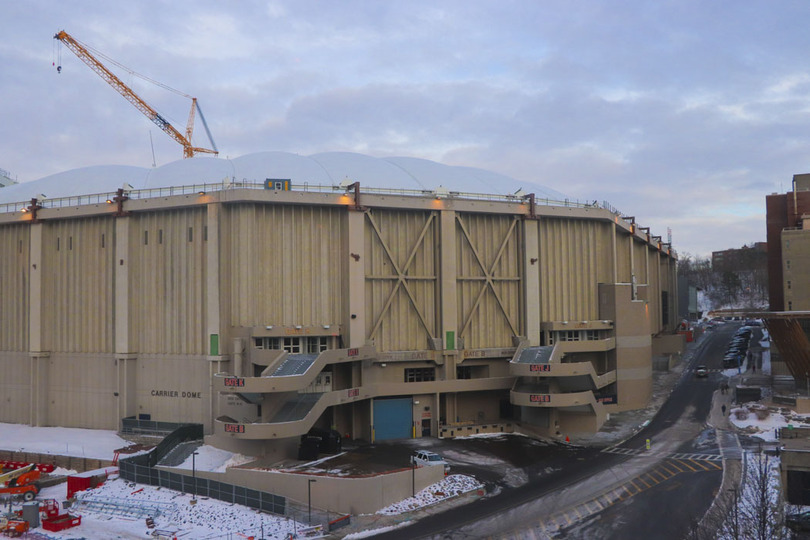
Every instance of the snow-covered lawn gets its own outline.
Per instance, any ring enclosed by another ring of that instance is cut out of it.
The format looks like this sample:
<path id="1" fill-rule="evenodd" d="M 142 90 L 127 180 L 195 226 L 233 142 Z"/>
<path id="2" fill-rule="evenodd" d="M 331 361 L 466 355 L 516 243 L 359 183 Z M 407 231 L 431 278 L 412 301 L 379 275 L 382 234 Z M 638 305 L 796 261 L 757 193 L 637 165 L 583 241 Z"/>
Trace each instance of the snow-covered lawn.
<path id="1" fill-rule="evenodd" d="M 169 531 L 179 538 L 197 539 L 220 538 L 224 534 L 242 534 L 260 536 L 263 528 L 265 537 L 281 539 L 308 526 L 287 518 L 260 513 L 246 507 L 205 498 L 198 498 L 196 504 L 191 504 L 192 496 L 164 488 L 134 484 L 115 477 L 97 488 L 80 493 L 77 498 L 82 519 L 81 526 L 59 533 L 47 533 L 54 538 L 65 539 L 83 538 L 106 539 L 125 539 L 144 538 L 153 531 L 147 528 L 145 518 L 136 519 L 112 516 L 89 509 L 81 509 L 80 501 L 95 501 L 118 502 L 135 506 L 158 503 L 164 509 L 160 515 L 154 516 L 155 529 Z M 39 499 L 52 498 L 62 502 L 66 496 L 66 483 L 53 487 L 42 489 Z"/>
<path id="2" fill-rule="evenodd" d="M 0 423 L 0 449 L 5 450 L 90 458 L 112 460 L 116 449 L 128 446 L 129 442 L 119 437 L 115 431 L 57 427 L 35 427 L 19 424 L 10 424 Z"/>

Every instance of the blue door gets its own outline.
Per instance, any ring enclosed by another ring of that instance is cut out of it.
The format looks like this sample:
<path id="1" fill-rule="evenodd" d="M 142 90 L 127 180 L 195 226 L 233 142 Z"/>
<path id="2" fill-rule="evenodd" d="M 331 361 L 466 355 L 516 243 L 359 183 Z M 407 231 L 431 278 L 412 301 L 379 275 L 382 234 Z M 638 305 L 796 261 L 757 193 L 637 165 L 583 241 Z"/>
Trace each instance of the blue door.
<path id="1" fill-rule="evenodd" d="M 375 399 L 373 412 L 375 436 L 376 441 L 395 439 L 408 438 L 412 438 L 412 397 L 406 398 L 384 399 Z"/>

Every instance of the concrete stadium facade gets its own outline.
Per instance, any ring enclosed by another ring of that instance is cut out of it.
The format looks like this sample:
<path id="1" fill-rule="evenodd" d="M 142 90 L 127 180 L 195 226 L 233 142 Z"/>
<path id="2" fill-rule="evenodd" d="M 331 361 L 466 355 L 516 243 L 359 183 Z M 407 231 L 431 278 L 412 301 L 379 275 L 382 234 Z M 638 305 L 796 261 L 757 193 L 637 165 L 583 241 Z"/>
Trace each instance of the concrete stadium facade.
<path id="1" fill-rule="evenodd" d="M 203 423 L 212 445 L 257 455 L 294 455 L 300 436 L 314 426 L 333 428 L 356 439 L 373 440 L 398 437 L 449 436 L 467 429 L 493 430 L 508 424 L 546 436 L 598 431 L 609 412 L 645 407 L 651 394 L 652 352 L 673 345 L 666 337 L 676 327 L 676 256 L 669 246 L 612 210 L 594 204 L 540 203 L 532 197 L 375 189 L 356 184 L 321 189 L 282 181 L 264 183 L 232 182 L 156 190 L 121 190 L 116 194 L 29 204 L 25 212 L 9 206 L 0 215 L 0 370 L 0 422 L 117 429 L 123 417 L 141 417 L 159 421 Z"/>

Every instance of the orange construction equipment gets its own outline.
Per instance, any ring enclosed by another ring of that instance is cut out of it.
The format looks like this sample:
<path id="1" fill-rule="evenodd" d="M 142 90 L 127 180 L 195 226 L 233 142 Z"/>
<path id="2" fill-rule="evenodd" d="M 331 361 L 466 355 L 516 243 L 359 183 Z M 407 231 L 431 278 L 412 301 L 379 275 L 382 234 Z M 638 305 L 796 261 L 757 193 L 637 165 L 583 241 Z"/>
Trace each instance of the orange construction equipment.
<path id="1" fill-rule="evenodd" d="M 15 518 L 9 519 L 4 517 L 0 517 L 0 532 L 7 536 L 14 537 L 18 537 L 25 533 L 29 530 L 30 526 L 28 522 L 24 520 Z"/>
<path id="2" fill-rule="evenodd" d="M 183 146 L 185 159 L 192 157 L 197 153 L 206 153 L 218 155 L 218 151 L 213 141 L 211 134 L 196 98 L 174 89 L 166 85 L 142 76 L 146 80 L 166 89 L 192 100 L 191 109 L 187 123 L 185 136 L 181 133 L 119 78 L 115 75 L 89 51 L 89 47 L 79 42 L 68 33 L 63 30 L 54 35 L 54 39 L 58 40 L 66 45 L 81 60 L 86 64 L 140 111 L 177 142 Z M 199 114 L 213 149 L 194 147 L 191 140 L 194 127 L 195 110 Z M 61 74 L 61 64 L 56 68 Z M 121 65 L 107 57 L 111 61 L 122 67 Z M 134 74 L 131 70 L 124 68 Z"/>
<path id="3" fill-rule="evenodd" d="M 37 465 L 33 463 L 25 467 L 16 469 L 0 475 L 0 496 L 5 495 L 22 495 L 25 501 L 29 501 L 33 500 L 39 491 L 37 482 L 40 478 L 41 474 L 35 467 Z"/>

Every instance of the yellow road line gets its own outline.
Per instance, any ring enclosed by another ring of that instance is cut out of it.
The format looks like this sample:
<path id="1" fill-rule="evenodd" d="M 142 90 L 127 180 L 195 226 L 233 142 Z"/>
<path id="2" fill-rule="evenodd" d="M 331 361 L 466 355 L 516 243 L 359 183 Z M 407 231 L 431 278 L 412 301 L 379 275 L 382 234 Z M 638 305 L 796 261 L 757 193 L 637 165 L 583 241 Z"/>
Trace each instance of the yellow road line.
<path id="1" fill-rule="evenodd" d="M 641 476 L 640 476 L 630 481 L 633 482 L 636 480 L 637 480 L 646 486 L 646 488 L 651 488 L 652 486 L 645 481 L 644 480 Z M 643 491 L 643 489 L 639 489 L 639 491 Z"/>
<path id="2" fill-rule="evenodd" d="M 671 463 L 667 462 L 665 463 L 661 463 L 659 467 L 665 470 L 671 474 L 671 476 L 673 476 L 683 471 L 674 466 Z M 671 467 L 676 470 L 674 472 L 668 467 Z"/>
<path id="3" fill-rule="evenodd" d="M 680 460 L 679 459 L 679 463 L 694 472 L 698 472 L 698 469 L 696 469 L 690 466 L 686 461 Z M 688 460 L 691 461 L 697 465 L 700 466 L 700 465 L 693 460 Z"/>

